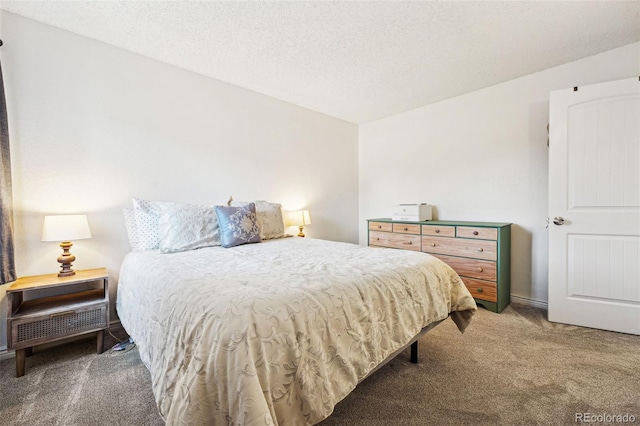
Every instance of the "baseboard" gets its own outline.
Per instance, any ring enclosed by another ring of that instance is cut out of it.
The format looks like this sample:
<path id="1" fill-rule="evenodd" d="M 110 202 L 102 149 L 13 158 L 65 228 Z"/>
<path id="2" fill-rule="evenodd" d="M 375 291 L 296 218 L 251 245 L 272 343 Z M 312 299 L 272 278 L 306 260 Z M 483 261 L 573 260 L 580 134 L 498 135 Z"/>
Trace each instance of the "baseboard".
<path id="1" fill-rule="evenodd" d="M 13 351 L 4 350 L 0 352 L 0 361 L 7 359 L 13 359 L 15 356 L 15 352 Z"/>
<path id="2" fill-rule="evenodd" d="M 535 307 L 543 309 L 548 310 L 548 303 L 524 297 L 511 295 L 511 302 L 518 304 Z"/>

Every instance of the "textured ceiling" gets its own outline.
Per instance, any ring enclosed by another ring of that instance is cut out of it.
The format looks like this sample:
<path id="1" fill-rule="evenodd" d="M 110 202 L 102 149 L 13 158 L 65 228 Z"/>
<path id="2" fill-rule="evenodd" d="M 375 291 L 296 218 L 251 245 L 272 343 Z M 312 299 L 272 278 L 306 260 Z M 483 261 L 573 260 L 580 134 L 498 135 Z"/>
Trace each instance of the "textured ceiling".
<path id="1" fill-rule="evenodd" d="M 343 2 L 298 1 L 294 2 L 98 1 L 2 1 L 1 9 L 242 87 L 355 123 L 361 123 L 395 114 L 595 54 L 640 40 L 640 2 L 535 1 L 461 2 L 431 1 Z"/>

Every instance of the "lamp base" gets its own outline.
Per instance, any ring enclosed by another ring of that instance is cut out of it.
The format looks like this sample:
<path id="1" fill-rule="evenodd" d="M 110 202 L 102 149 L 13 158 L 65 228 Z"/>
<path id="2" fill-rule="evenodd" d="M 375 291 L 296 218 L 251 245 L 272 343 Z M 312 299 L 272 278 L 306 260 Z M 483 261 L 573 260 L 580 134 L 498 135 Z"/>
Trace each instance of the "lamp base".
<path id="1" fill-rule="evenodd" d="M 303 225 L 299 226 L 299 233 L 296 235 L 299 237 L 305 237 L 305 234 L 303 232 L 303 226 L 301 226 Z"/>
<path id="2" fill-rule="evenodd" d="M 58 274 L 58 277 L 64 277 L 71 276 L 75 275 L 75 271 L 71 267 L 73 262 L 77 258 L 68 251 L 73 244 L 70 242 L 61 242 L 60 246 L 63 250 L 63 254 L 56 259 L 61 265 L 61 270 Z"/>

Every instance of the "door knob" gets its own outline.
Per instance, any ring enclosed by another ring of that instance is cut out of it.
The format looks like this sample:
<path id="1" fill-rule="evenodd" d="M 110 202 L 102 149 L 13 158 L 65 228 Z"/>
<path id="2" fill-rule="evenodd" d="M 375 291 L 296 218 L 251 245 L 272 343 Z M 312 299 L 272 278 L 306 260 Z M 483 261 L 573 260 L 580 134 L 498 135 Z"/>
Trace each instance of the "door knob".
<path id="1" fill-rule="evenodd" d="M 556 225 L 563 225 L 565 220 L 564 219 L 564 218 L 557 216 L 558 217 L 554 217 L 553 222 Z"/>

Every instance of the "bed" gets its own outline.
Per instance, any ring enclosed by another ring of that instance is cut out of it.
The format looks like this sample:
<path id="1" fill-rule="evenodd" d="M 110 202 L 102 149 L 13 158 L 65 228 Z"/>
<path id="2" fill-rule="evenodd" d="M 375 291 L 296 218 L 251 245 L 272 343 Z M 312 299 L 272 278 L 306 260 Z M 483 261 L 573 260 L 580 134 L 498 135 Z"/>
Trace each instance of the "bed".
<path id="1" fill-rule="evenodd" d="M 475 302 L 456 273 L 444 263 L 428 254 L 303 238 L 283 238 L 229 248 L 211 247 L 171 254 L 161 254 L 157 250 L 132 252 L 125 257 L 120 272 L 117 300 L 117 311 L 123 326 L 137 344 L 141 359 L 151 374 L 153 391 L 160 413 L 168 424 L 205 424 L 280 425 L 316 424 L 331 414 L 335 405 L 349 394 L 357 384 L 387 360 L 412 343 L 423 330 L 449 317 L 464 331 L 476 308 Z"/>

